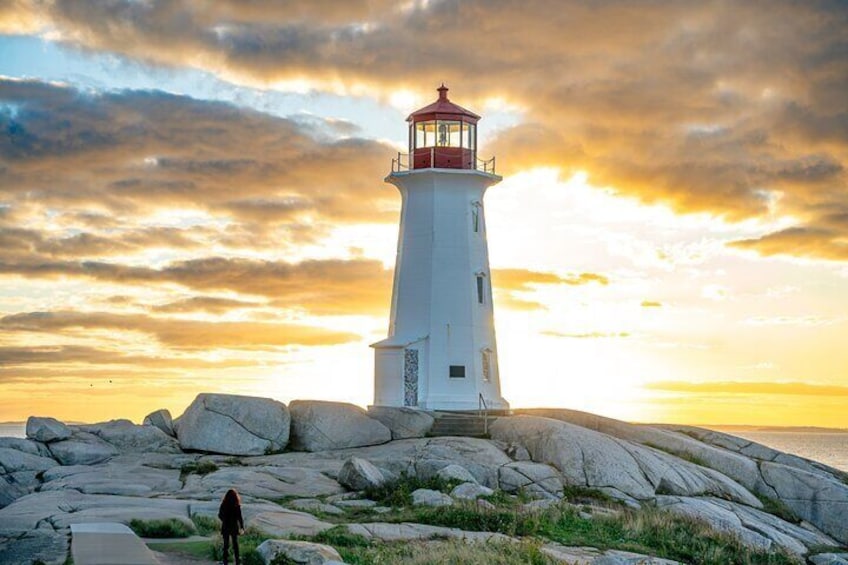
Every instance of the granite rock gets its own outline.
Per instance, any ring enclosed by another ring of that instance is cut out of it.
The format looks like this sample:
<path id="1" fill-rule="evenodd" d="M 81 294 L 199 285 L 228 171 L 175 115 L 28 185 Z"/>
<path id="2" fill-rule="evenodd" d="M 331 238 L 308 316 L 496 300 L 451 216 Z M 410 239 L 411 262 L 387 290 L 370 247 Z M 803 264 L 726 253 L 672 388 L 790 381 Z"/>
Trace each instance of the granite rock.
<path id="1" fill-rule="evenodd" d="M 290 423 L 289 412 L 284 404 L 272 399 L 232 395 L 203 393 L 198 395 L 180 418 L 177 428 L 177 438 L 182 449 L 232 455 L 260 455 L 285 448 L 289 441 Z"/>
<path id="2" fill-rule="evenodd" d="M 313 452 L 381 444 L 391 441 L 391 431 L 377 420 L 370 418 L 364 410 L 352 404 L 336 402 L 305 400 L 294 400 L 289 407 L 292 418 L 292 447 L 297 450 Z"/>

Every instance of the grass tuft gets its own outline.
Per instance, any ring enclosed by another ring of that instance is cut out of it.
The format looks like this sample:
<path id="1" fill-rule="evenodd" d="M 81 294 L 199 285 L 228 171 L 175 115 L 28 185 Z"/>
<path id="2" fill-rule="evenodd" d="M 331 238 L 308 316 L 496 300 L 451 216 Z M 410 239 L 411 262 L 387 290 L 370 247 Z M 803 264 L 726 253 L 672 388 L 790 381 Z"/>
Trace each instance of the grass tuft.
<path id="1" fill-rule="evenodd" d="M 187 463 L 181 466 L 180 471 L 180 480 L 184 480 L 190 474 L 205 475 L 219 470 L 218 465 L 211 461 L 206 461 L 196 461 Z"/>
<path id="2" fill-rule="evenodd" d="M 791 508 L 781 501 L 764 495 L 756 495 L 759 500 L 763 503 L 763 511 L 770 513 L 788 522 L 795 524 L 800 524 L 801 520 L 795 512 Z"/>
<path id="3" fill-rule="evenodd" d="M 130 521 L 129 526 L 138 536 L 146 538 L 183 538 L 188 537 L 196 533 L 194 528 L 175 518 L 170 519 L 148 520 L 134 519 Z"/>
<path id="4" fill-rule="evenodd" d="M 199 535 L 208 536 L 217 533 L 220 529 L 220 524 L 219 520 L 211 516 L 194 514 L 190 517 Z"/>

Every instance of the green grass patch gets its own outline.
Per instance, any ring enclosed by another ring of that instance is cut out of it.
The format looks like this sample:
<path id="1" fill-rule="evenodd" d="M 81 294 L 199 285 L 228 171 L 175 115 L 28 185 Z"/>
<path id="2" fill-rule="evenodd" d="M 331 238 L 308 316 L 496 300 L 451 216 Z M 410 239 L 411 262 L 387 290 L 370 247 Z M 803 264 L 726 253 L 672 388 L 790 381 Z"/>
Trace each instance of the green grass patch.
<path id="1" fill-rule="evenodd" d="M 212 554 L 213 540 L 199 540 L 190 542 L 155 542 L 147 544 L 150 549 L 158 552 L 189 557 L 199 559 L 210 559 Z"/>
<path id="2" fill-rule="evenodd" d="M 365 489 L 365 496 L 383 505 L 393 507 L 404 507 L 412 505 L 412 492 L 419 489 L 429 489 L 448 493 L 462 481 L 448 480 L 435 476 L 428 479 L 424 479 L 403 474 L 397 480 L 388 482 L 378 487 L 370 487 Z"/>
<path id="3" fill-rule="evenodd" d="M 219 466 L 212 461 L 205 460 L 207 461 L 196 461 L 183 464 L 180 469 L 180 479 L 183 480 L 189 475 L 194 474 L 201 475 L 205 475 L 219 470 Z"/>
<path id="4" fill-rule="evenodd" d="M 246 463 L 243 462 L 241 458 L 233 456 L 225 458 L 223 462 L 227 465 L 232 466 L 246 466 Z"/>
<path id="5" fill-rule="evenodd" d="M 396 564 L 413 565 L 539 565 L 551 565 L 556 562 L 542 553 L 540 542 L 530 540 L 519 543 L 497 542 L 471 544 L 457 540 L 433 540 L 429 541 L 383 543 L 375 543 L 365 547 L 336 547 L 346 564 L 355 565 Z"/>
<path id="6" fill-rule="evenodd" d="M 793 510 L 780 500 L 757 494 L 757 498 L 763 503 L 763 510 L 780 518 L 788 522 L 796 524 L 800 524 L 801 520 Z"/>
<path id="7" fill-rule="evenodd" d="M 211 516 L 200 515 L 198 514 L 194 514 L 190 517 L 199 535 L 207 536 L 212 535 L 220 531 L 221 524 L 219 520 Z"/>
<path id="8" fill-rule="evenodd" d="M 175 518 L 169 518 L 171 519 L 147 520 L 134 519 L 130 521 L 129 526 L 138 536 L 145 538 L 181 538 L 188 537 L 196 533 L 195 529 L 191 526 Z"/>

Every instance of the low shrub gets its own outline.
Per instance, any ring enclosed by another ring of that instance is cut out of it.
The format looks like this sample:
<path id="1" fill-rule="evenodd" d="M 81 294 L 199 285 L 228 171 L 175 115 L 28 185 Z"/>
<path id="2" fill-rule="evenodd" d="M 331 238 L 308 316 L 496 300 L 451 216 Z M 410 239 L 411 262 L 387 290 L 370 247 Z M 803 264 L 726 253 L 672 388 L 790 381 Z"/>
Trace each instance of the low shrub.
<path id="1" fill-rule="evenodd" d="M 181 538 L 188 537 L 196 532 L 191 526 L 175 518 L 170 519 L 148 520 L 134 519 L 130 521 L 129 526 L 138 536 L 146 538 Z"/>
<path id="2" fill-rule="evenodd" d="M 378 487 L 369 487 L 365 489 L 365 497 L 387 506 L 398 507 L 412 506 L 412 492 L 419 489 L 426 489 L 435 490 L 447 493 L 461 482 L 456 480 L 446 480 L 437 476 L 426 479 L 403 474 L 396 480 L 387 482 Z"/>

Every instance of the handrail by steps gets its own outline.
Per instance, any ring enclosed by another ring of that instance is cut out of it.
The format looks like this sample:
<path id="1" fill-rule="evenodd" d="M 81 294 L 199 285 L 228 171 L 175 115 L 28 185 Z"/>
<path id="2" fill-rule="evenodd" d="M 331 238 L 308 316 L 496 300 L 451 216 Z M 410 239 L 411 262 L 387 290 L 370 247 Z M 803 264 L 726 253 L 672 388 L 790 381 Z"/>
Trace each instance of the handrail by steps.
<path id="1" fill-rule="evenodd" d="M 478 417 L 482 417 L 484 422 L 484 434 L 488 436 L 488 408 L 485 399 L 481 393 L 478 393 Z"/>

